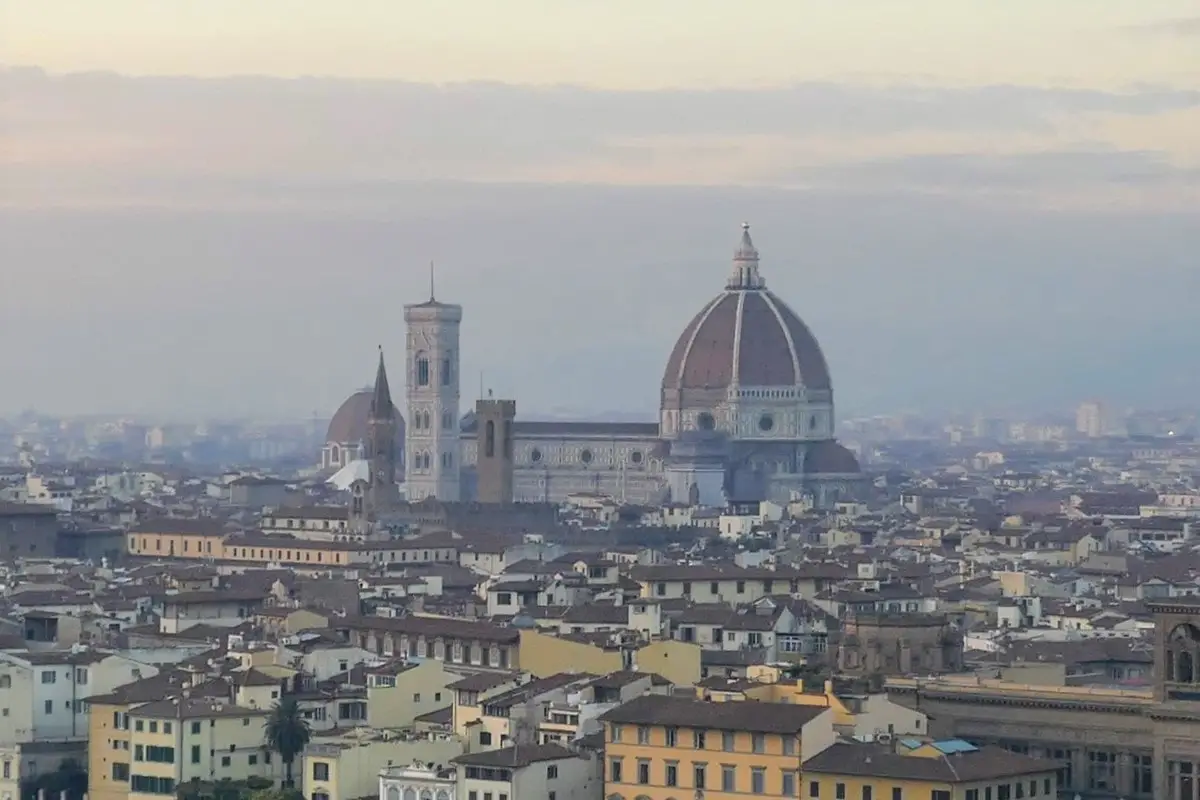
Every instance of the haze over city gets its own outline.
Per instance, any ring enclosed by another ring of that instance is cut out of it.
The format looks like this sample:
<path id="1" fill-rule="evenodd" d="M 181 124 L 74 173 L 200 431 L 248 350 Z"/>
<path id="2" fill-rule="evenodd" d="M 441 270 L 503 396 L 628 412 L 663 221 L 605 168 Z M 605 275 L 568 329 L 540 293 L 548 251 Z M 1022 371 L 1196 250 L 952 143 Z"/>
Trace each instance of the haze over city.
<path id="1" fill-rule="evenodd" d="M 751 221 L 766 282 L 813 328 L 831 364 L 842 414 L 906 409 L 1069 407 L 1091 395 L 1119 404 L 1183 404 L 1199 390 L 1193 300 L 1200 292 L 1200 22 L 1192 2 L 950 2 L 824 4 L 812 2 L 606 2 L 451 2 L 411 7 L 382 2 L 254 3 L 43 2 L 5 6 L 0 34 L 0 247 L 6 291 L 0 292 L 1 372 L 0 411 L 121 412 L 174 416 L 327 414 L 372 375 L 376 344 L 401 357 L 405 339 L 400 307 L 429 295 L 429 261 L 436 262 L 438 298 L 462 304 L 464 395 L 480 382 L 531 410 L 654 415 L 663 365 L 678 331 L 724 283 L 741 221 Z"/>

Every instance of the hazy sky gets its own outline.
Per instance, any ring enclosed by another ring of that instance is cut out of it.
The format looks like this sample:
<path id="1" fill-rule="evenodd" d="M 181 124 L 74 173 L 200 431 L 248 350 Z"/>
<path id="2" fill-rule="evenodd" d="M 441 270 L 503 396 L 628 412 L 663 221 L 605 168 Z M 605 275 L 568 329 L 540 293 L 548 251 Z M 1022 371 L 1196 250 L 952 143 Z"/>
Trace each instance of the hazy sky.
<path id="1" fill-rule="evenodd" d="M 768 282 L 813 326 L 829 357 L 842 410 L 1068 405 L 1093 394 L 1124 402 L 1175 404 L 1199 391 L 1194 297 L 1200 296 L 1200 20 L 1195 0 L 754 0 L 441 0 L 434 2 L 295 0 L 0 0 L 0 198 L 0 414 L 31 406 L 53 411 L 124 410 L 168 414 L 324 414 L 372 375 L 375 344 L 384 343 L 401 381 L 402 305 L 426 294 L 428 260 L 438 260 L 440 295 L 464 303 L 464 371 L 515 397 L 523 411 L 651 412 L 663 363 L 679 329 L 723 282 L 740 221 L 751 220 Z"/>

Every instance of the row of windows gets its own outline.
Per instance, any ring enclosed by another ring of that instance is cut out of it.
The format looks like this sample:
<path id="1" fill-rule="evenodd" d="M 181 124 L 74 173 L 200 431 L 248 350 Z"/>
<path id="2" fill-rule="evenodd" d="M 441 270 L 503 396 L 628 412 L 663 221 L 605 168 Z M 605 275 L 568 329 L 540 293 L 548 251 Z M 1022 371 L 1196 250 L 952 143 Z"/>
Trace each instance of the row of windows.
<path id="1" fill-rule="evenodd" d="M 414 430 L 432 430 L 432 419 L 429 410 L 420 410 L 413 413 L 412 426 Z M 455 426 L 453 413 L 447 410 L 442 412 L 441 419 L 441 429 L 449 431 L 453 430 Z"/>
<path id="2" fill-rule="evenodd" d="M 435 800 L 435 795 L 433 790 L 427 788 L 421 790 L 419 797 L 416 789 L 409 787 L 404 790 L 403 795 L 403 800 Z M 402 796 L 401 791 L 398 787 L 388 787 L 386 795 L 387 800 L 401 800 Z M 450 795 L 449 791 L 443 789 L 436 792 L 436 800 L 450 800 Z"/>
<path id="3" fill-rule="evenodd" d="M 708 749 L 709 731 L 695 728 L 692 732 L 692 748 L 701 750 Z M 736 752 L 737 735 L 730 731 L 722 731 L 720 735 L 720 749 L 725 752 Z M 767 753 L 767 736 L 762 733 L 752 733 L 750 737 L 752 753 Z M 789 736 L 780 736 L 781 744 L 780 751 L 782 755 L 795 755 L 797 751 L 797 738 Z M 679 747 L 679 728 L 666 726 L 663 744 L 668 747 Z M 651 726 L 639 725 L 637 729 L 637 744 L 642 745 L 651 745 Z M 620 743 L 624 735 L 624 725 L 613 723 L 610 727 L 610 742 Z"/>
<path id="4" fill-rule="evenodd" d="M 667 582 L 657 582 L 654 588 L 655 596 L 667 596 L 668 586 Z M 770 595 L 775 589 L 775 580 L 767 579 L 763 581 L 763 592 Z M 689 581 L 683 581 L 680 593 L 684 596 L 691 596 L 693 589 L 693 584 Z M 709 592 L 713 595 L 721 594 L 720 582 L 712 580 L 709 584 Z M 735 589 L 737 594 L 746 594 L 746 581 L 740 580 L 736 582 Z M 794 594 L 798 591 L 798 581 L 788 581 L 789 591 Z"/>
<path id="5" fill-rule="evenodd" d="M 133 775 L 130 780 L 130 787 L 133 792 L 166 795 L 173 795 L 176 787 L 174 779 L 162 777 L 139 775 Z"/>
<path id="6" fill-rule="evenodd" d="M 416 385 L 421 386 L 429 386 L 431 382 L 431 367 L 428 357 L 422 354 L 417 356 L 415 363 Z M 453 378 L 453 352 L 449 351 L 448 355 L 441 360 L 441 386 L 452 386 Z"/>
<path id="7" fill-rule="evenodd" d="M 454 641 L 449 647 L 441 640 L 435 640 L 431 648 L 424 639 L 410 639 L 402 636 L 398 642 L 393 639 L 385 637 L 379 650 L 386 656 L 406 654 L 415 658 L 433 657 L 437 660 L 449 660 L 456 663 L 481 665 L 485 663 L 489 666 L 507 669 L 509 662 L 509 651 L 507 647 L 486 647 Z M 371 650 L 368 634 L 360 634 L 360 647 Z"/>
<path id="8" fill-rule="evenodd" d="M 1051 797 L 1055 790 L 1052 779 L 1046 778 L 1041 780 L 1030 780 L 990 787 L 966 789 L 963 796 L 965 800 L 1019 800 L 1026 798 Z M 951 800 L 952 794 L 949 790 L 938 789 L 906 791 L 901 787 L 890 787 L 890 794 L 876 793 L 876 787 L 868 785 L 860 787 L 859 797 L 853 800 L 926 800 Z M 818 781 L 810 781 L 808 796 L 811 800 L 821 800 L 830 796 L 822 794 L 822 783 Z M 833 785 L 833 800 L 850 800 L 845 783 L 838 782 Z"/>
<path id="9" fill-rule="evenodd" d="M 427 451 L 415 453 L 413 460 L 413 469 L 417 471 L 427 471 L 431 469 L 433 463 L 432 454 Z M 441 466 L 446 469 L 452 468 L 454 462 L 452 453 L 448 452 L 441 453 Z"/>
<path id="10" fill-rule="evenodd" d="M 737 765 L 721 765 L 719 789 L 723 792 L 749 791 L 755 794 L 774 793 L 778 791 L 783 797 L 794 797 L 797 789 L 798 773 L 794 770 L 780 770 L 776 773 L 777 779 L 771 786 L 768 777 L 770 771 L 765 767 L 754 766 L 749 768 L 749 781 L 739 781 Z M 681 787 L 680 764 L 674 761 L 666 762 L 660 776 L 654 774 L 650 759 L 638 759 L 633 782 L 642 785 L 658 785 L 668 787 Z M 698 790 L 719 788 L 708 784 L 708 763 L 693 762 L 691 766 L 692 776 L 690 785 L 686 787 Z M 623 783 L 625 778 L 623 760 L 619 758 L 612 758 L 609 765 L 609 782 L 614 783 Z"/>

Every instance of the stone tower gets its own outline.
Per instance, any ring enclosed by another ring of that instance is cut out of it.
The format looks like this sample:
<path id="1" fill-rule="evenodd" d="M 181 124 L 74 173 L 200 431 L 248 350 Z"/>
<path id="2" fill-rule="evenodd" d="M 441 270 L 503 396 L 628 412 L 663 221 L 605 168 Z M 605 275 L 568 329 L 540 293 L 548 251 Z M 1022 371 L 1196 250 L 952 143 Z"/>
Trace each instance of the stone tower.
<path id="1" fill-rule="evenodd" d="M 398 494 L 396 480 L 397 463 L 396 442 L 397 421 L 381 347 L 368 421 L 368 440 L 366 444 L 366 454 L 370 467 L 369 503 L 375 512 L 393 507 Z"/>
<path id="2" fill-rule="evenodd" d="M 476 462 L 477 484 L 477 500 L 482 503 L 508 505 L 514 501 L 513 428 L 516 408 L 514 400 L 497 400 L 489 398 L 476 401 L 477 435 L 477 453 Z"/>
<path id="3" fill-rule="evenodd" d="M 460 501 L 461 442 L 459 420 L 460 378 L 459 372 L 461 305 L 440 303 L 434 299 L 431 280 L 431 296 L 427 302 L 405 305 L 407 373 L 406 393 L 409 422 L 406 432 L 406 480 L 408 499 L 414 501 L 435 498 L 444 502 Z"/>

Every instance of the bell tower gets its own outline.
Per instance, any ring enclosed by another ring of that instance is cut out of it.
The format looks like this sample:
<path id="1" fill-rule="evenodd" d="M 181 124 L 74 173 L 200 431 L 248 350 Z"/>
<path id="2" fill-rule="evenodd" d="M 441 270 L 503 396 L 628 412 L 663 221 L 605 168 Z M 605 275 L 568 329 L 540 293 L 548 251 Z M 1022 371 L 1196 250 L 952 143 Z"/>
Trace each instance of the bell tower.
<path id="1" fill-rule="evenodd" d="M 461 499 L 460 476 L 461 462 L 459 346 L 462 309 L 461 305 L 441 303 L 434 298 L 431 272 L 430 298 L 426 302 L 404 306 L 404 316 L 407 328 L 406 343 L 406 395 L 409 420 L 405 440 L 406 483 L 409 502 L 433 498 L 445 502 L 457 502 Z"/>
<path id="2" fill-rule="evenodd" d="M 513 430 L 516 410 L 515 401 L 491 399 L 490 394 L 488 398 L 476 402 L 477 435 L 478 439 L 476 468 L 478 477 L 477 500 L 482 503 L 501 505 L 513 504 L 514 494 Z"/>

